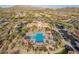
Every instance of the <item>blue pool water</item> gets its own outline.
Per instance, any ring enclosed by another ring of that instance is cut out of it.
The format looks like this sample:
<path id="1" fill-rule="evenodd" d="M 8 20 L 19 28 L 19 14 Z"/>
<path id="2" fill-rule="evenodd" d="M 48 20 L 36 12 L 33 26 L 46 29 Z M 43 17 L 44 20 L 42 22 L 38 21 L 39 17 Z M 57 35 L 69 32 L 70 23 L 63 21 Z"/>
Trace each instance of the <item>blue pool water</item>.
<path id="1" fill-rule="evenodd" d="M 36 33 L 36 35 L 34 37 L 35 41 L 38 42 L 44 42 L 45 36 L 44 37 L 43 33 Z"/>

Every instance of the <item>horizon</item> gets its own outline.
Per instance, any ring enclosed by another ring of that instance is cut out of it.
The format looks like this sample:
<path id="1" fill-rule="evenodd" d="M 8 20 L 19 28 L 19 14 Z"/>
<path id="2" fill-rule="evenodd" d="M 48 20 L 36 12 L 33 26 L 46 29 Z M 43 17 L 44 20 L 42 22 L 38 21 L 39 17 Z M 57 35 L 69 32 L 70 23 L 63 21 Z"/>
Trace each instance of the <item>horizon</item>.
<path id="1" fill-rule="evenodd" d="M 34 7 L 38 7 L 51 8 L 68 8 L 66 7 L 71 8 L 79 8 L 79 5 L 30 5 Z M 1 8 L 8 8 L 16 6 L 17 5 L 0 5 Z M 27 6 L 27 5 L 26 4 L 26 6 Z"/>

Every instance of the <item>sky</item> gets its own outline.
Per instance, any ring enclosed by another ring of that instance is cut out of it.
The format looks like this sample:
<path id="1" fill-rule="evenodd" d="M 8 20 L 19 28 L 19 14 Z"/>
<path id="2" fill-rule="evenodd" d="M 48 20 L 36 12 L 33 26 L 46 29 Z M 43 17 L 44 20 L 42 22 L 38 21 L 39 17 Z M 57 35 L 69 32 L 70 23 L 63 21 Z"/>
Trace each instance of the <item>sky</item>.
<path id="1" fill-rule="evenodd" d="M 49 8 L 60 8 L 71 7 L 78 7 L 79 9 L 79 5 L 48 5 Z"/>
<path id="2" fill-rule="evenodd" d="M 71 7 L 69 8 L 75 7 L 79 8 L 79 5 L 35 5 L 33 6 L 39 7 L 43 7 L 54 8 L 60 8 Z M 4 8 L 13 7 L 15 5 L 0 5 L 0 7 Z"/>

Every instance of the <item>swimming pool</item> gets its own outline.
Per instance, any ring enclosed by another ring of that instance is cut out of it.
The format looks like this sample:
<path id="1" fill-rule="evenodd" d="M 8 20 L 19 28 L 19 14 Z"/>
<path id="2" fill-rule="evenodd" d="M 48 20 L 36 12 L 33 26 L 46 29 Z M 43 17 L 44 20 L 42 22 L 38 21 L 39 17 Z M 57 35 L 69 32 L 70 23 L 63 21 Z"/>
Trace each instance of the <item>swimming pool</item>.
<path id="1" fill-rule="evenodd" d="M 35 42 L 44 42 L 45 37 L 43 33 L 36 33 L 35 37 L 34 35 Z"/>

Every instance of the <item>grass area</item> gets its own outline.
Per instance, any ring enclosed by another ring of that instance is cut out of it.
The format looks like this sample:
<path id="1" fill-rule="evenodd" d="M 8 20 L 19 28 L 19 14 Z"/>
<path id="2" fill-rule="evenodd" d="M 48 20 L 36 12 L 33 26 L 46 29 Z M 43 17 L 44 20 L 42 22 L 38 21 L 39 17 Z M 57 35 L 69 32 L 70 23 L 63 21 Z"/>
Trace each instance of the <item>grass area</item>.
<path id="1" fill-rule="evenodd" d="M 63 50 L 57 53 L 54 54 L 67 54 L 68 52 L 68 51 L 65 47 Z"/>

